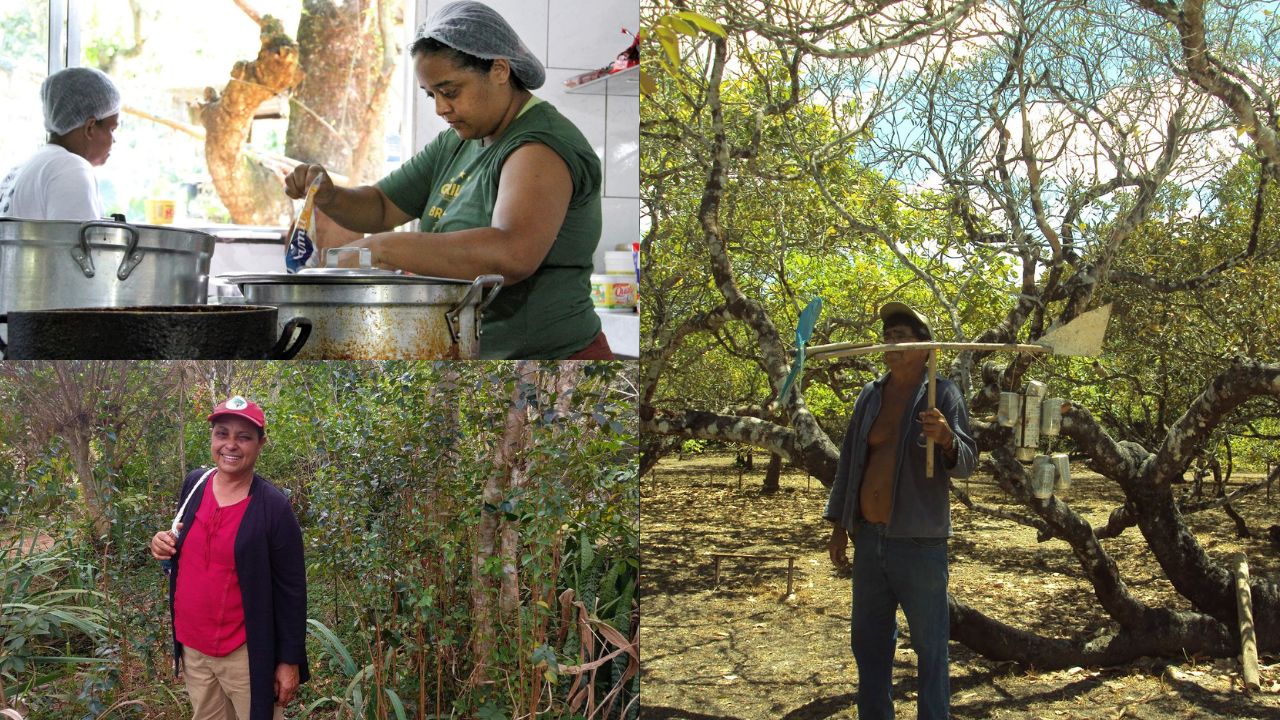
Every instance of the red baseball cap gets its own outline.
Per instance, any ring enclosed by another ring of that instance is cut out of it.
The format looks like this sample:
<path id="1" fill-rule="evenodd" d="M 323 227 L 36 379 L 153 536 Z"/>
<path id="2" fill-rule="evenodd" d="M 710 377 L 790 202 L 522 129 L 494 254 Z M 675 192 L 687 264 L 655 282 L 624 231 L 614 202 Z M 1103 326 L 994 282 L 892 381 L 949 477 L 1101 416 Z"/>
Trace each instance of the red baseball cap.
<path id="1" fill-rule="evenodd" d="M 219 404 L 207 419 L 211 421 L 220 416 L 232 415 L 244 418 L 259 427 L 265 430 L 265 416 L 263 411 L 257 404 L 247 400 L 241 396 L 237 395 L 231 397 Z"/>

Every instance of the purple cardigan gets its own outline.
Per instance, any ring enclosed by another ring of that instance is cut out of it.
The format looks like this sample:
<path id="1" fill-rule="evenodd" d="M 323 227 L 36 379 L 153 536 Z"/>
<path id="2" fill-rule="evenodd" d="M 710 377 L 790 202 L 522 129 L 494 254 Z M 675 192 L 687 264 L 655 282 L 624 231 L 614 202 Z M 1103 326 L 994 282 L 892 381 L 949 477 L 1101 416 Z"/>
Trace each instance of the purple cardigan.
<path id="1" fill-rule="evenodd" d="M 250 675 L 250 720 L 271 720 L 273 713 L 275 668 L 278 663 L 298 664 L 302 683 L 310 678 L 305 652 L 307 606 L 305 569 L 301 530 L 287 498 L 278 488 L 255 474 L 249 489 L 250 501 L 235 538 L 234 555 L 244 610 Z M 178 540 L 169 590 L 171 620 L 182 547 L 186 536 L 185 531 Z M 184 528 L 190 528 L 203 494 L 199 492 L 191 501 L 183 515 Z M 206 468 L 200 468 L 186 475 L 179 498 L 185 498 Z M 174 634 L 175 674 L 184 649 Z"/>

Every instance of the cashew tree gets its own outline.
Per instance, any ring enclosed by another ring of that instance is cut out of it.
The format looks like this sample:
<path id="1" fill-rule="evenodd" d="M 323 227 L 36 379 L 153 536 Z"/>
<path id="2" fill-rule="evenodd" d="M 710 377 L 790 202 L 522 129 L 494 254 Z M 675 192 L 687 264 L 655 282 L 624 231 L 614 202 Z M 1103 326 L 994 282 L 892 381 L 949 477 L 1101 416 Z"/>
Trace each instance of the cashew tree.
<path id="1" fill-rule="evenodd" d="M 814 361 L 804 367 L 802 390 L 778 396 L 792 363 L 796 317 L 813 296 L 826 302 L 809 344 L 876 339 L 878 304 L 895 297 L 929 309 L 942 340 L 1028 342 L 1106 302 L 1116 307 L 1105 351 L 1097 359 L 1071 360 L 961 352 L 944 369 L 966 392 L 985 468 L 1021 508 L 1001 515 L 1038 529 L 1042 540 L 1067 543 L 1111 624 L 1106 634 L 1054 639 L 1000 622 L 952 598 L 953 637 L 988 657 L 1022 661 L 1043 668 L 1120 663 L 1143 655 L 1230 654 L 1237 645 L 1231 575 L 1187 527 L 1188 513 L 1229 506 L 1231 496 L 1206 501 L 1176 491 L 1191 469 L 1271 461 L 1280 391 L 1276 173 L 1277 19 L 1258 4 L 1028 1 L 859 3 L 743 0 L 726 4 L 680 3 L 721 23 L 726 37 L 687 34 L 672 76 L 659 76 L 642 106 L 642 190 L 649 225 L 644 247 L 646 305 L 640 402 L 646 469 L 655 464 L 671 438 L 703 438 L 746 444 L 777 454 L 829 486 L 853 396 L 879 370 L 866 358 Z M 1093 528 L 1065 499 L 1036 500 L 1027 491 L 1028 471 L 1014 459 L 1012 433 L 990 421 L 1000 391 L 1019 386 L 1030 374 L 1047 375 L 1076 399 L 1062 425 L 1078 456 L 1122 491 L 1125 499 L 1104 528 Z M 1139 532 L 1188 608 L 1152 606 L 1134 597 L 1099 538 Z M 1280 587 L 1264 575 L 1251 580 L 1259 646 L 1280 649 Z M 996 512 L 969 501 L 972 512 Z"/>

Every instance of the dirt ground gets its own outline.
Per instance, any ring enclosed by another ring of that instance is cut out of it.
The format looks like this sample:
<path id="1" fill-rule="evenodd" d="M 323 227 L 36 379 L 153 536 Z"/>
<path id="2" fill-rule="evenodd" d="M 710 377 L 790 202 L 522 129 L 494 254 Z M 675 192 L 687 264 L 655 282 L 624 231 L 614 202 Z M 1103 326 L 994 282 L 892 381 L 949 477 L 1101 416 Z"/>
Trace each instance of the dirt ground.
<path id="1" fill-rule="evenodd" d="M 642 481 L 642 625 L 642 718 L 686 720 L 855 718 L 856 669 L 849 648 L 850 580 L 832 567 L 824 549 L 829 526 L 820 518 L 827 490 L 801 473 L 785 472 L 778 494 L 762 494 L 763 461 L 740 481 L 732 456 L 704 455 L 681 461 L 666 459 Z M 1236 659 L 1144 659 L 1124 666 L 1039 672 L 987 660 L 954 641 L 951 647 L 952 716 L 956 718 L 1280 718 L 1280 658 L 1262 656 L 1262 693 L 1243 695 Z M 1107 622 L 1064 541 L 1035 542 L 1035 530 L 975 513 L 954 501 L 950 590 L 956 598 L 1000 620 L 1045 634 L 1067 637 L 1104 628 Z M 1240 541 L 1222 509 L 1206 511 L 1191 518 L 1198 537 L 1215 559 L 1242 549 L 1248 555 L 1252 575 L 1280 579 L 1280 555 L 1266 542 L 1265 529 L 1280 520 L 1280 499 L 1257 492 L 1236 505 L 1256 537 Z M 1106 542 L 1132 592 L 1145 602 L 1190 609 L 1164 578 L 1135 527 Z M 1074 486 L 1064 498 L 1098 528 L 1121 500 L 1115 485 L 1073 466 Z M 915 658 L 904 631 L 897 651 L 894 692 L 898 718 L 915 717 Z M 795 557 L 794 594 L 786 597 L 787 560 L 724 559 L 718 588 L 714 585 L 711 551 Z M 975 501 L 1013 507 L 998 487 L 975 477 L 968 488 Z"/>

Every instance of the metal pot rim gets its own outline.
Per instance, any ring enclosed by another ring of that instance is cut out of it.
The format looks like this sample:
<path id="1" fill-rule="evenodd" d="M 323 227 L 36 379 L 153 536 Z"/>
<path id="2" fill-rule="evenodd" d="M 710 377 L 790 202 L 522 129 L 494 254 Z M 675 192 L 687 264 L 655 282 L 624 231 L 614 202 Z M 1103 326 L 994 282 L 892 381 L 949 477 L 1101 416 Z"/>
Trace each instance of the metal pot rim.
<path id="1" fill-rule="evenodd" d="M 101 314 L 143 313 L 152 315 L 173 314 L 229 314 L 237 312 L 252 313 L 267 311 L 278 312 L 278 307 L 266 305 L 219 304 L 190 304 L 186 305 L 110 306 L 89 306 L 81 307 L 13 310 L 7 311 L 7 315 L 88 313 Z"/>
<path id="2" fill-rule="evenodd" d="M 269 273 L 230 273 L 218 275 L 219 279 L 231 284 L 242 285 L 422 285 L 470 285 L 473 281 L 406 274 L 349 272 L 340 274 L 300 272 L 300 273 L 273 272 Z"/>

